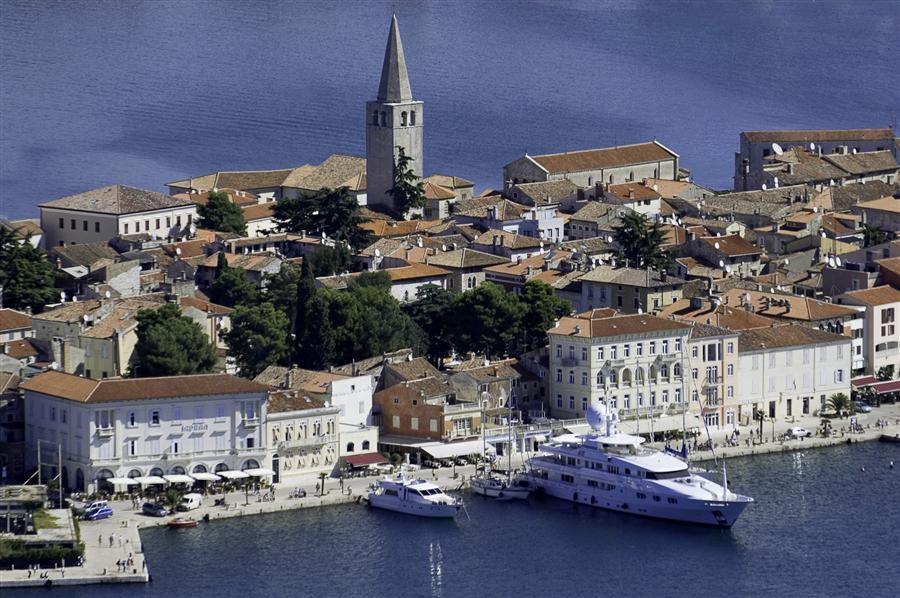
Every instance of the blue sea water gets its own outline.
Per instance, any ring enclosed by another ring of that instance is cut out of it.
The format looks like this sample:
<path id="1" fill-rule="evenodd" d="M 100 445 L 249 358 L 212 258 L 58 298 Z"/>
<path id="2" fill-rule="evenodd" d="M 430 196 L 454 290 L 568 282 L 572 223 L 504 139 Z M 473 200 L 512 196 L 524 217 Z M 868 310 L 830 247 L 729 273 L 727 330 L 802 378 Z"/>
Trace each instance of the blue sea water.
<path id="1" fill-rule="evenodd" d="M 80 587 L 52 591 L 70 598 L 209 596 L 220 598 L 259 596 L 375 597 L 472 597 L 700 596 L 710 598 L 782 596 L 799 597 L 896 597 L 900 583 L 897 554 L 897 534 L 900 529 L 900 468 L 889 469 L 890 460 L 900 464 L 900 445 L 866 444 L 728 460 L 730 487 L 757 499 L 730 531 L 650 520 L 545 498 L 501 504 L 476 496 L 467 497 L 469 520 L 433 521 L 351 505 L 213 522 L 191 530 L 154 529 L 141 533 L 153 582 L 146 585 Z M 35 596 L 41 589 L 4 593 L 4 597 Z"/>
<path id="2" fill-rule="evenodd" d="M 36 217 L 36 203 L 114 182 L 163 191 L 164 182 L 216 170 L 277 168 L 319 162 L 333 152 L 364 154 L 364 103 L 375 95 L 391 11 L 398 13 L 414 94 L 426 103 L 425 170 L 469 177 L 480 188 L 500 185 L 502 165 L 526 151 L 537 153 L 631 143 L 656 138 L 676 150 L 699 183 L 722 189 L 731 185 L 733 156 L 740 130 L 767 128 L 830 128 L 887 126 L 900 114 L 900 5 L 895 1 L 584 1 L 306 2 L 302 1 L 106 0 L 66 1 L 3 0 L 0 4 L 0 217 Z"/>

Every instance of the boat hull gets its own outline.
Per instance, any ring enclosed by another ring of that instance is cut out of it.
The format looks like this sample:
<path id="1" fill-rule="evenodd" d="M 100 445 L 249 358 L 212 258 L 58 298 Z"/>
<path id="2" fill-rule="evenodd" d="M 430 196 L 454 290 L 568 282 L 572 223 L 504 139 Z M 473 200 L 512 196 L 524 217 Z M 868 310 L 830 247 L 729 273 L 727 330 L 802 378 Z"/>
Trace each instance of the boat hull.
<path id="1" fill-rule="evenodd" d="M 455 518 L 461 509 L 461 505 L 441 504 L 429 504 L 404 501 L 398 500 L 396 497 L 386 496 L 382 494 L 370 494 L 368 498 L 368 504 L 373 507 L 415 516 L 431 518 Z"/>
<path id="2" fill-rule="evenodd" d="M 488 483 L 484 483 L 479 480 L 474 480 L 471 484 L 471 490 L 477 494 L 502 501 L 517 500 L 522 500 L 527 499 L 531 492 L 530 488 L 515 486 L 504 486 Z"/>
<path id="3" fill-rule="evenodd" d="M 655 502 L 648 497 L 642 499 L 637 496 L 637 491 L 626 492 L 622 489 L 607 492 L 583 485 L 578 485 L 522 474 L 520 480 L 554 498 L 603 509 L 652 518 L 725 528 L 730 528 L 737 520 L 747 506 L 752 503 L 752 499 L 718 501 L 679 497 L 677 504 L 672 505 L 667 502 Z"/>

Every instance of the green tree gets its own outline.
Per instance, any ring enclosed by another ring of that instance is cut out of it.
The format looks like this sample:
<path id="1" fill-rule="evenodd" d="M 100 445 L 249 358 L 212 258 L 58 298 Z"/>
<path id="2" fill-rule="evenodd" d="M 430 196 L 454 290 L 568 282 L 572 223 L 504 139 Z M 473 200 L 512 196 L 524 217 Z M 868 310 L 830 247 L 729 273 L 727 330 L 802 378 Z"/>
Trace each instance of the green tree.
<path id="1" fill-rule="evenodd" d="M 239 268 L 226 267 L 222 268 L 214 281 L 207 289 L 207 294 L 214 303 L 230 307 L 234 307 L 241 304 L 251 305 L 257 303 L 259 296 L 258 288 L 250 279 L 245 271 Z"/>
<path id="2" fill-rule="evenodd" d="M 393 199 L 394 207 L 399 214 L 404 215 L 411 209 L 423 207 L 425 202 L 424 190 L 423 185 L 410 166 L 411 157 L 407 156 L 402 146 L 397 146 L 398 153 L 393 170 L 393 187 L 387 192 Z"/>
<path id="3" fill-rule="evenodd" d="M 23 309 L 30 307 L 35 312 L 43 311 L 44 305 L 58 300 L 58 290 L 54 288 L 55 277 L 54 270 L 43 251 L 33 247 L 27 238 L 23 243 L 21 237 L 4 227 L 0 227 L 0 288 L 2 288 L 2 301 L 4 308 Z"/>
<path id="4" fill-rule="evenodd" d="M 352 256 L 347 246 L 341 243 L 339 243 L 333 246 L 323 245 L 315 249 L 304 261 L 309 261 L 314 277 L 330 276 L 343 273 L 351 270 L 352 266 Z"/>
<path id="5" fill-rule="evenodd" d="M 306 334 L 306 325 L 309 320 L 308 313 L 311 302 L 316 292 L 315 281 L 309 260 L 304 259 L 302 264 L 298 281 L 292 330 L 293 334 L 293 354 L 292 363 L 303 363 L 304 346 Z"/>
<path id="6" fill-rule="evenodd" d="M 261 300 L 270 303 L 279 311 L 287 315 L 292 325 L 295 317 L 297 294 L 297 287 L 300 277 L 300 269 L 288 262 L 283 262 L 278 273 L 266 276 L 264 287 L 260 294 Z"/>
<path id="7" fill-rule="evenodd" d="M 453 349 L 453 332 L 455 324 L 453 315 L 454 299 L 454 294 L 436 285 L 429 284 L 419 287 L 416 300 L 405 305 L 404 310 L 423 331 L 428 343 L 427 349 L 425 353 L 429 361 L 437 367 L 441 367 L 443 357 L 449 354 Z"/>
<path id="8" fill-rule="evenodd" d="M 895 367 L 893 364 L 879 367 L 875 377 L 880 381 L 888 381 L 893 379 Z M 870 386 L 865 388 L 871 388 Z"/>
<path id="9" fill-rule="evenodd" d="M 667 269 L 671 264 L 673 255 L 661 248 L 665 240 L 664 233 L 659 222 L 650 223 L 644 215 L 636 212 L 630 212 L 623 215 L 621 225 L 613 227 L 615 233 L 614 237 L 617 247 L 615 254 L 621 265 L 627 265 L 633 268 L 651 268 L 659 270 Z"/>
<path id="10" fill-rule="evenodd" d="M 514 294 L 508 293 L 496 284 L 485 282 L 474 289 L 457 296 L 453 310 L 455 326 L 453 331 L 454 345 L 459 352 L 475 351 L 490 356 L 501 356 L 513 353 L 525 308 Z"/>
<path id="11" fill-rule="evenodd" d="M 835 393 L 828 398 L 827 407 L 840 417 L 842 417 L 853 412 L 853 405 L 849 397 L 843 393 Z"/>
<path id="12" fill-rule="evenodd" d="M 198 206 L 197 210 L 201 227 L 223 232 L 230 232 L 246 236 L 246 223 L 241 208 L 232 202 L 227 194 L 223 192 L 209 191 L 207 204 Z"/>
<path id="13" fill-rule="evenodd" d="M 864 223 L 863 227 L 864 243 L 864 247 L 869 247 L 883 243 L 887 240 L 887 236 L 885 232 L 879 228 L 870 226 Z"/>
<path id="14" fill-rule="evenodd" d="M 361 213 L 356 199 L 345 186 L 335 189 L 325 188 L 315 192 L 306 192 L 295 198 L 285 198 L 278 201 L 273 210 L 273 218 L 281 231 L 294 232 L 307 231 L 308 234 L 324 234 L 334 240 L 348 243 L 355 248 L 361 248 L 370 244 L 372 239 L 371 234 L 359 226 L 368 221 Z"/>
<path id="15" fill-rule="evenodd" d="M 317 291 L 309 304 L 306 314 L 307 321 L 315 324 L 306 327 L 302 345 L 304 349 L 300 352 L 301 364 L 312 369 L 322 369 L 335 363 L 335 352 L 336 336 L 332 324 L 332 318 L 331 309 L 334 302 L 330 292 L 324 291 Z"/>
<path id="16" fill-rule="evenodd" d="M 226 337 L 230 354 L 235 357 L 241 375 L 252 379 L 270 365 L 282 363 L 289 354 L 288 338 L 290 322 L 286 314 L 278 310 L 270 303 L 266 302 L 258 305 L 240 306 L 231 314 L 232 327 Z"/>
<path id="17" fill-rule="evenodd" d="M 211 371 L 217 361 L 214 349 L 199 324 L 182 315 L 177 305 L 169 303 L 156 310 L 143 309 L 138 311 L 136 318 L 138 322 L 137 334 L 138 338 L 131 363 L 131 377 L 167 376 L 202 373 Z"/>
<path id="18" fill-rule="evenodd" d="M 538 280 L 528 280 L 525 285 L 520 299 L 525 309 L 522 321 L 522 340 L 525 351 L 546 345 L 547 332 L 558 318 L 570 313 L 572 308 L 569 302 L 558 297 L 552 287 Z"/>

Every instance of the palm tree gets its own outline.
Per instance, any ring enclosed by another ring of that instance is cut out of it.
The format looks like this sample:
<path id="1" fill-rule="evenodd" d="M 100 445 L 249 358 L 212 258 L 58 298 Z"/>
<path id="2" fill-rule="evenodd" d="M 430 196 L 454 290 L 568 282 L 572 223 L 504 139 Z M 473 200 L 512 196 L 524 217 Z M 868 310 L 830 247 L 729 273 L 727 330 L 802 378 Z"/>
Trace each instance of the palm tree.
<path id="1" fill-rule="evenodd" d="M 163 498 L 163 502 L 164 504 L 170 512 L 174 512 L 182 500 L 182 492 L 173 488 L 169 488 L 166 492 Z"/>
<path id="2" fill-rule="evenodd" d="M 848 396 L 843 393 L 835 393 L 828 399 L 827 406 L 830 409 L 837 415 L 843 418 L 845 414 L 849 414 L 853 412 L 853 405 Z"/>

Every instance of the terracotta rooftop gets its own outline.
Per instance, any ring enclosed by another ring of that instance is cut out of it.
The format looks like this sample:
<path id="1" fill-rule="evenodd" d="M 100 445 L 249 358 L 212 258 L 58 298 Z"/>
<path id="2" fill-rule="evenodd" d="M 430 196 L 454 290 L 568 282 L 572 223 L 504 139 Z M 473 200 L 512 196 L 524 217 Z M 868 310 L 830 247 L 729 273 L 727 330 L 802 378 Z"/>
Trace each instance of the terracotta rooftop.
<path id="1" fill-rule="evenodd" d="M 648 288 L 671 286 L 678 286 L 684 284 L 685 280 L 668 274 L 664 281 L 658 271 L 645 269 L 621 267 L 617 268 L 604 264 L 594 268 L 580 277 L 581 281 L 606 283 L 620 285 Z"/>
<path id="2" fill-rule="evenodd" d="M 2 349 L 0 349 L 0 354 L 4 354 L 14 359 L 21 359 L 36 356 L 41 353 L 30 338 L 15 340 L 2 343 Z"/>
<path id="3" fill-rule="evenodd" d="M 318 409 L 322 409 L 330 406 L 324 400 L 293 391 L 271 392 L 268 398 L 267 405 L 267 413 L 272 414 Z M 331 407 L 335 412 L 339 412 L 339 407 Z"/>
<path id="4" fill-rule="evenodd" d="M 503 198 L 499 196 L 494 196 L 487 198 L 475 198 L 472 200 L 464 200 L 457 203 L 453 211 L 453 216 L 462 216 L 474 218 L 486 218 L 492 214 L 494 214 L 497 221 L 513 220 L 521 218 L 523 214 L 529 210 L 529 207 Z"/>
<path id="5" fill-rule="evenodd" d="M 114 401 L 179 398 L 184 397 L 234 395 L 254 393 L 259 394 L 268 392 L 267 387 L 252 381 L 226 374 L 206 374 L 149 378 L 93 380 L 52 370 L 37 375 L 24 383 L 21 388 L 31 391 L 83 403 L 97 403 Z"/>
<path id="6" fill-rule="evenodd" d="M 407 266 L 393 268 L 389 268 L 382 270 L 390 276 L 392 282 L 441 277 L 449 275 L 449 271 L 423 263 L 414 263 Z"/>
<path id="7" fill-rule="evenodd" d="M 24 313 L 8 308 L 0 309 L 0 332 L 5 332 L 23 329 L 27 329 L 32 327 L 31 317 Z"/>
<path id="8" fill-rule="evenodd" d="M 834 318 L 851 317 L 857 314 L 856 310 L 843 306 L 814 299 L 807 297 L 734 288 L 724 293 L 723 298 L 730 307 L 741 308 L 748 302 L 753 308 L 754 313 L 765 316 L 782 319 L 808 321 L 816 321 Z"/>
<path id="9" fill-rule="evenodd" d="M 651 200 L 660 199 L 661 195 L 650 187 L 645 185 L 641 182 L 629 182 L 619 184 L 609 185 L 603 195 L 611 195 L 625 202 Z"/>
<path id="10" fill-rule="evenodd" d="M 894 131 L 889 128 L 875 129 L 825 130 L 791 130 L 769 131 L 745 131 L 740 134 L 753 142 L 807 142 L 853 140 L 894 140 Z"/>
<path id="11" fill-rule="evenodd" d="M 508 194 L 511 193 L 514 200 L 529 202 L 534 205 L 542 205 L 559 203 L 561 200 L 573 195 L 577 192 L 578 187 L 573 183 L 566 179 L 526 183 L 519 183 L 515 185 Z"/>
<path id="12" fill-rule="evenodd" d="M 262 189 L 280 187 L 288 175 L 296 169 L 279 169 L 277 170 L 242 171 L 222 171 L 172 182 L 166 183 L 166 186 L 207 191 L 208 190 L 225 188 L 245 191 L 251 189 Z"/>
<path id="13" fill-rule="evenodd" d="M 621 224 L 621 217 L 632 211 L 630 207 L 597 201 L 589 201 L 581 208 L 570 217 L 570 223 L 575 220 L 593 222 L 606 227 L 610 229 Z"/>
<path id="14" fill-rule="evenodd" d="M 425 181 L 423 184 L 423 191 L 426 200 L 452 200 L 456 197 L 454 192 L 430 181 Z"/>
<path id="15" fill-rule="evenodd" d="M 848 172 L 852 175 L 863 175 L 873 173 L 889 171 L 896 171 L 898 168 L 898 164 L 891 151 L 886 151 L 865 152 L 842 154 L 831 154 L 823 155 L 822 158 L 844 171 Z"/>
<path id="16" fill-rule="evenodd" d="M 529 156 L 550 174 L 559 173 L 585 171 L 667 160 L 679 157 L 658 143 L 656 141 L 608 148 L 586 150 L 553 154 Z"/>
<path id="17" fill-rule="evenodd" d="M 539 238 L 513 233 L 498 229 L 490 229 L 478 236 L 473 242 L 479 245 L 486 246 L 496 246 L 514 249 L 530 249 L 541 248 L 544 242 Z"/>
<path id="18" fill-rule="evenodd" d="M 464 178 L 450 175 L 434 174 L 423 179 L 423 182 L 430 182 L 445 188 L 453 190 L 461 188 L 465 188 L 474 187 L 474 183 Z"/>
<path id="19" fill-rule="evenodd" d="M 728 235 L 730 236 L 712 237 L 701 237 L 699 240 L 725 255 L 731 257 L 761 254 L 762 250 L 739 235 Z"/>
<path id="20" fill-rule="evenodd" d="M 703 323 L 730 330 L 740 330 L 772 326 L 776 321 L 741 308 L 721 305 L 715 308 L 706 300 L 699 308 L 692 307 L 690 299 L 681 299 L 666 307 L 659 313 L 660 317 L 673 317 L 683 321 Z"/>
<path id="21" fill-rule="evenodd" d="M 445 252 L 440 252 L 426 259 L 427 264 L 445 268 L 455 268 L 459 269 L 470 268 L 482 268 L 507 262 L 507 258 L 483 252 L 468 248 L 454 250 Z"/>
<path id="22" fill-rule="evenodd" d="M 868 201 L 858 204 L 858 208 L 863 209 L 868 209 L 891 212 L 891 213 L 900 214 L 900 199 L 892 197 L 884 197 L 879 199 Z"/>
<path id="23" fill-rule="evenodd" d="M 877 287 L 849 292 L 844 294 L 844 296 L 862 304 L 872 306 L 877 306 L 900 302 L 900 290 L 894 288 L 890 286 L 884 285 Z"/>
<path id="24" fill-rule="evenodd" d="M 366 170 L 366 158 L 342 154 L 333 154 L 320 164 L 316 166 L 306 166 L 292 170 L 281 184 L 282 186 L 309 190 L 318 190 L 324 188 L 329 188 L 333 189 L 344 186 L 351 187 L 358 187 L 360 182 L 359 175 L 364 174 Z"/>
<path id="25" fill-rule="evenodd" d="M 194 205 L 190 200 L 178 199 L 159 193 L 116 184 L 69 196 L 40 204 L 40 207 L 48 207 L 111 214 L 125 214 Z"/>
<path id="26" fill-rule="evenodd" d="M 848 337 L 802 325 L 792 324 L 779 325 L 766 328 L 757 328 L 741 331 L 738 343 L 739 352 L 750 352 L 798 346 L 827 344 L 840 342 L 845 343 L 851 342 Z"/>
<path id="27" fill-rule="evenodd" d="M 360 228 L 367 230 L 378 237 L 400 237 L 423 232 L 442 223 L 437 220 L 410 220 L 406 221 L 384 220 L 373 220 L 360 224 Z"/>
<path id="28" fill-rule="evenodd" d="M 262 270 L 274 262 L 281 261 L 278 257 L 267 253 L 253 254 L 238 254 L 225 252 L 226 260 L 228 266 L 234 268 L 239 268 L 252 271 Z M 208 268 L 217 268 L 219 251 L 202 260 L 201 265 Z"/>
<path id="29" fill-rule="evenodd" d="M 413 381 L 430 377 L 439 379 L 443 379 L 442 373 L 423 357 L 419 357 L 406 361 L 401 361 L 389 364 L 385 366 L 392 374 L 405 381 Z"/>
<path id="30" fill-rule="evenodd" d="M 272 218 L 276 202 L 270 202 L 268 203 L 251 205 L 243 208 L 243 217 L 246 222 L 265 219 Z"/>
<path id="31" fill-rule="evenodd" d="M 686 331 L 690 329 L 690 324 L 645 314 L 636 315 L 618 315 L 610 317 L 590 318 L 568 317 L 560 318 L 558 326 L 547 331 L 550 336 L 576 336 L 588 338 L 611 337 L 653 332 Z"/>

